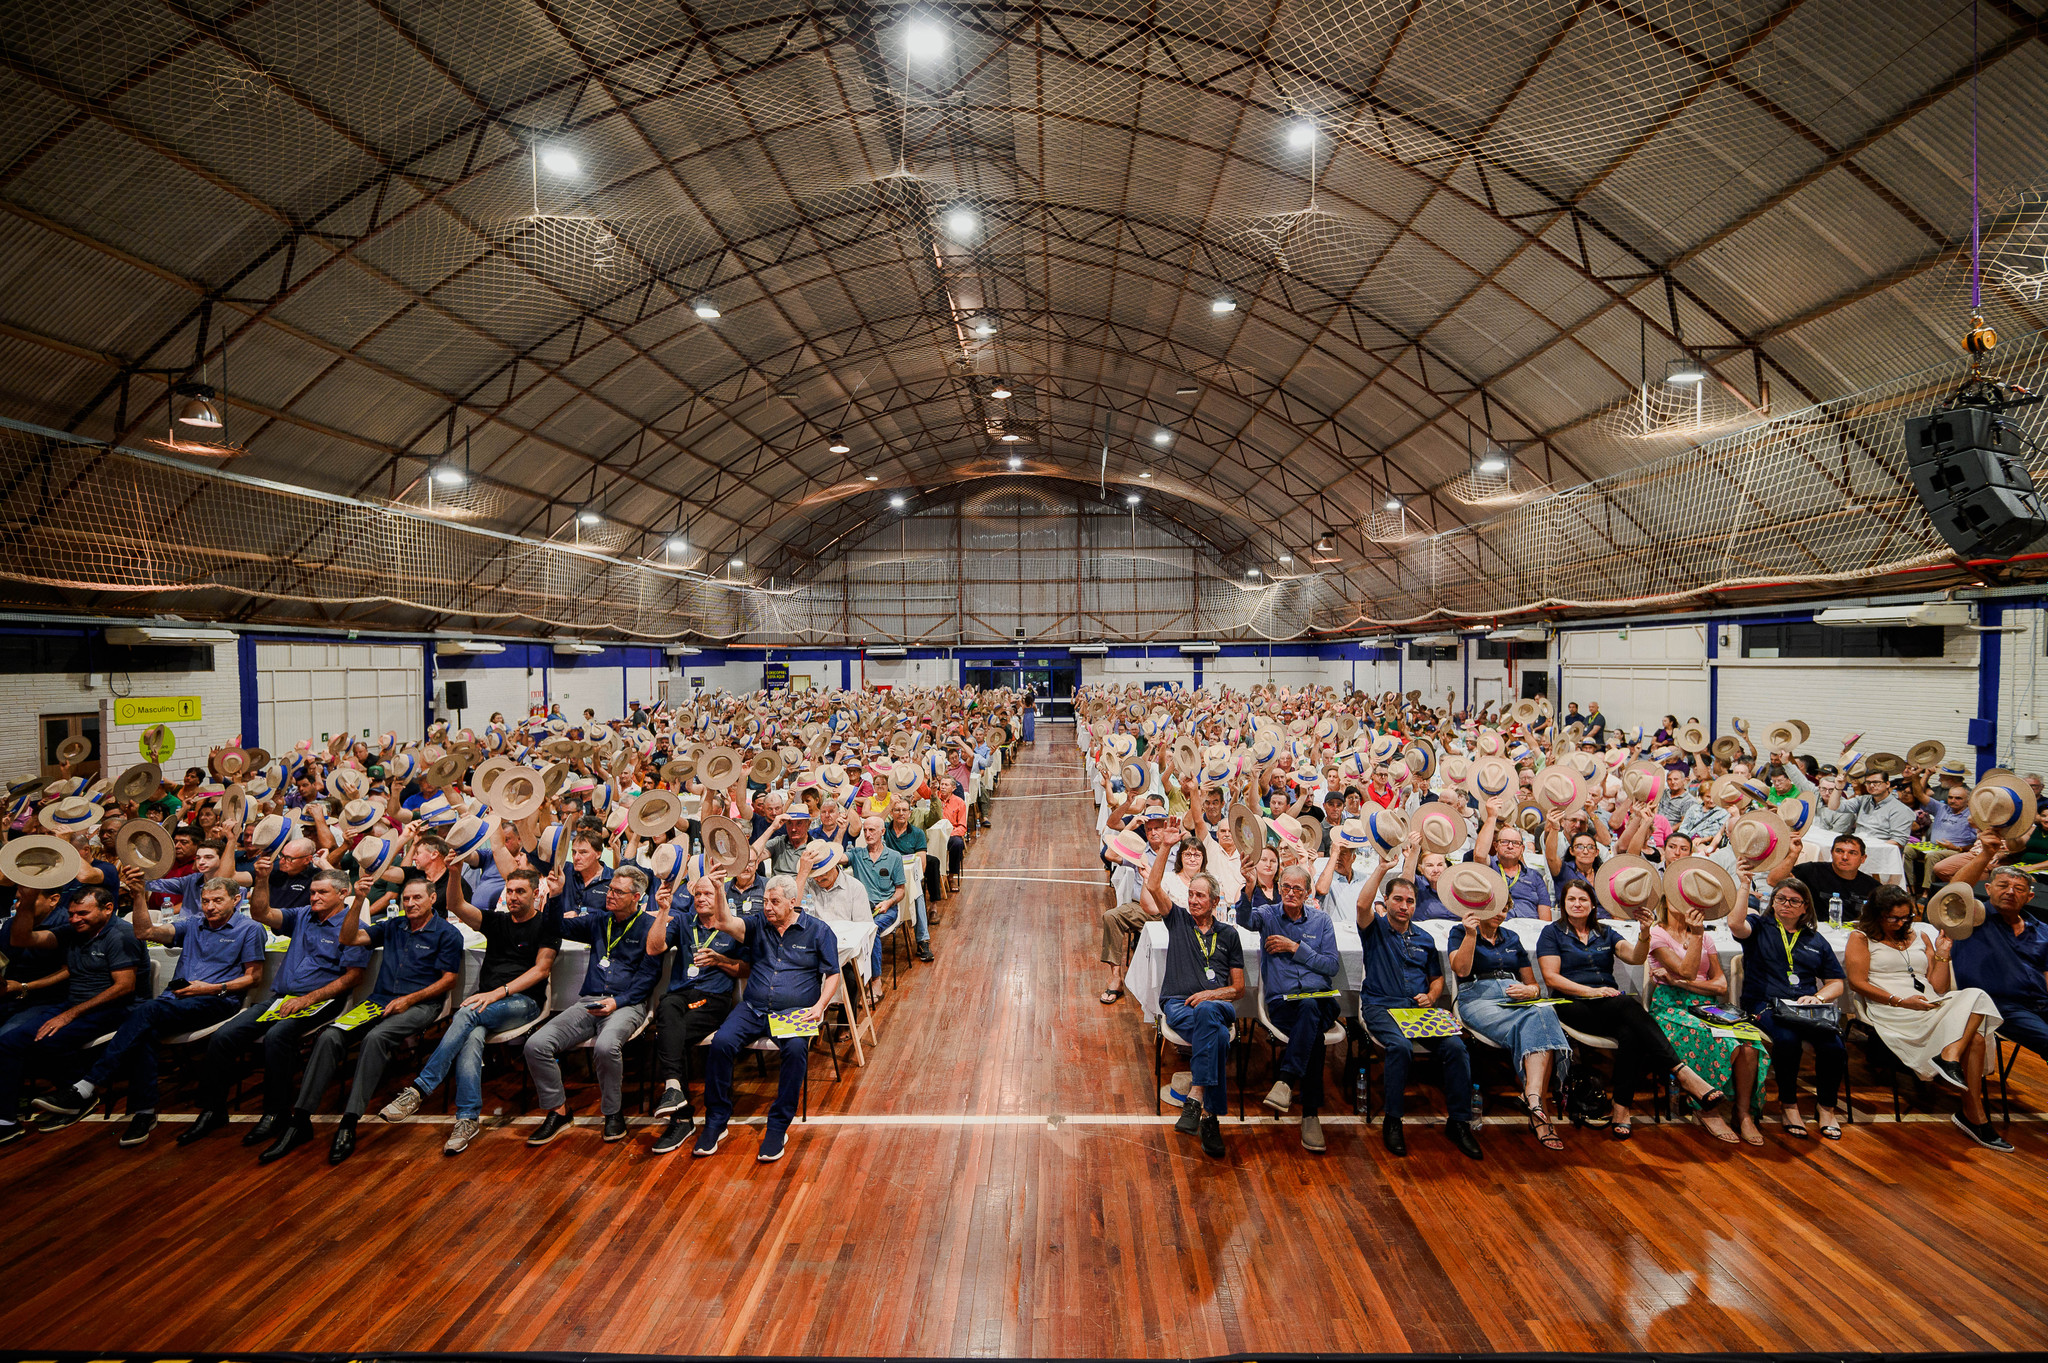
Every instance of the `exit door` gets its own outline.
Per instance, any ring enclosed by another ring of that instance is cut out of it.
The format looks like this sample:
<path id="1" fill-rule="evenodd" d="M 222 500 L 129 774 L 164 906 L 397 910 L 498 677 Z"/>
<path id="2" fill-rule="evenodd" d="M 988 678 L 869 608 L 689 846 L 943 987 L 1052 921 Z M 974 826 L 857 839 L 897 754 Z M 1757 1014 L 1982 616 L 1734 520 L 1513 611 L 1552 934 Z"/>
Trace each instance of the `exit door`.
<path id="1" fill-rule="evenodd" d="M 85 758 L 73 763 L 71 770 L 73 776 L 96 777 L 101 774 L 100 715 L 96 710 L 90 712 L 47 714 L 39 718 L 42 740 L 42 776 L 45 781 L 55 779 L 59 774 L 58 750 L 69 738 L 82 737 L 89 743 L 89 750 Z"/>

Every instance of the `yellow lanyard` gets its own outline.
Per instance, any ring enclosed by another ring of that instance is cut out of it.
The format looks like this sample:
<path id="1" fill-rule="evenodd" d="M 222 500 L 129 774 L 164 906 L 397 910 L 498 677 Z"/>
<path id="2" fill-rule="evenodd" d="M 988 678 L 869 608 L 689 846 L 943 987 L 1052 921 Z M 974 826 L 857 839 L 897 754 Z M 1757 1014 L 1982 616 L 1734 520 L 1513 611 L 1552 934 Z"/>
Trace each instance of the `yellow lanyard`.
<path id="1" fill-rule="evenodd" d="M 1206 935 L 1197 930 L 1197 943 L 1203 954 L 1205 965 L 1212 957 L 1218 945 L 1218 935 L 1219 929 L 1213 928 Z"/>
<path id="2" fill-rule="evenodd" d="M 621 939 L 632 930 L 633 926 L 644 913 L 644 908 L 636 911 L 632 918 L 626 921 L 619 934 L 615 936 L 610 927 L 607 928 L 605 957 L 608 959 L 612 951 Z"/>
<path id="3" fill-rule="evenodd" d="M 1788 935 L 1780 923 L 1779 929 L 1788 967 L 1788 974 L 1795 983 L 1800 973 L 1794 960 L 1794 948 L 1801 934 L 1795 932 Z"/>
<path id="4" fill-rule="evenodd" d="M 717 936 L 720 930 L 715 928 L 700 938 L 698 934 L 698 929 L 692 926 L 691 931 L 694 952 L 706 949 Z"/>

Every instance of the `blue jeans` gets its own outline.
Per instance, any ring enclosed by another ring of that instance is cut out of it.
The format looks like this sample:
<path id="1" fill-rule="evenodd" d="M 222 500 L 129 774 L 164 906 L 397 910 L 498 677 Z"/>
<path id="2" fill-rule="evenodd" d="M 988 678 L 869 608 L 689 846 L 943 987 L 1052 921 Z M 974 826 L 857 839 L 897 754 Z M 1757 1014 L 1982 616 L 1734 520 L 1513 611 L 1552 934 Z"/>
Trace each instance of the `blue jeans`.
<path id="1" fill-rule="evenodd" d="M 2003 1018 L 1998 1029 L 2001 1039 L 2012 1041 L 2048 1060 L 2048 1018 L 2020 1001 L 2007 998 L 1997 998 L 1993 1000 L 1999 1007 Z"/>
<path id="2" fill-rule="evenodd" d="M 118 1026 L 127 1011 L 125 1006 L 102 1008 L 82 1015 L 48 1038 L 38 1042 L 35 1035 L 42 1025 L 65 1011 L 66 1005 L 52 1002 L 21 1009 L 0 1030 L 0 1120 L 15 1121 L 18 1117 L 19 1091 L 27 1067 L 34 1058 L 75 1054 L 97 1037 Z"/>
<path id="3" fill-rule="evenodd" d="M 1402 1035 L 1388 1008 L 1361 1002 L 1358 1019 L 1385 1051 L 1383 1104 L 1387 1120 L 1399 1123 L 1404 1110 L 1404 1096 L 1408 1072 L 1416 1047 L 1432 1048 L 1440 1063 L 1447 1110 L 1450 1120 L 1469 1122 L 1472 1118 L 1472 1088 L 1469 1056 L 1463 1036 L 1457 1036 L 1412 1040 Z"/>
<path id="4" fill-rule="evenodd" d="M 705 1130 L 714 1133 L 725 1128 L 733 1110 L 732 1077 L 739 1052 L 751 1042 L 769 1034 L 768 1010 L 743 999 L 733 1008 L 712 1038 L 704 1085 L 706 1116 Z M 798 1114 L 808 1062 L 809 1037 L 776 1039 L 781 1058 L 777 1096 L 768 1113 L 767 1126 L 772 1129 L 786 1129 Z"/>
<path id="5" fill-rule="evenodd" d="M 1190 1008 L 1183 997 L 1160 999 L 1160 1011 L 1174 1032 L 1190 1042 L 1192 1083 L 1203 1088 L 1203 1105 L 1208 1114 L 1221 1117 L 1227 1110 L 1226 1061 L 1236 1018 L 1234 1005 L 1220 1000 L 1207 1000 Z"/>
<path id="6" fill-rule="evenodd" d="M 923 945 L 928 943 L 930 934 L 928 919 L 927 898 L 920 892 L 914 899 L 915 909 L 914 936 L 917 943 Z"/>
<path id="7" fill-rule="evenodd" d="M 526 995 L 512 995 L 477 1009 L 461 1007 L 452 1016 L 438 1046 L 412 1084 L 423 1096 L 433 1093 L 453 1069 L 456 1117 L 475 1120 L 481 1117 L 483 1053 L 486 1035 L 523 1025 L 539 1015 L 542 1005 Z"/>
<path id="8" fill-rule="evenodd" d="M 1289 1036 L 1278 1065 L 1279 1075 L 1298 1090 L 1304 1115 L 1319 1115 L 1326 1055 L 1325 1033 L 1340 1013 L 1338 1000 L 1329 998 L 1297 1000 L 1269 998 L 1266 1009 L 1274 1024 Z"/>
<path id="9" fill-rule="evenodd" d="M 83 1078 L 100 1091 L 126 1066 L 130 1084 L 127 1106 L 129 1113 L 154 1112 L 159 1088 L 158 1059 L 154 1043 L 157 1036 L 174 1036 L 202 1029 L 233 1016 L 242 1008 L 239 997 L 214 995 L 181 998 L 165 993 L 132 1008 L 105 1049 Z"/>
<path id="10" fill-rule="evenodd" d="M 900 905 L 874 917 L 874 921 L 877 933 L 872 949 L 870 979 L 875 978 L 880 974 L 883 946 L 881 936 L 900 920 L 901 910 Z"/>

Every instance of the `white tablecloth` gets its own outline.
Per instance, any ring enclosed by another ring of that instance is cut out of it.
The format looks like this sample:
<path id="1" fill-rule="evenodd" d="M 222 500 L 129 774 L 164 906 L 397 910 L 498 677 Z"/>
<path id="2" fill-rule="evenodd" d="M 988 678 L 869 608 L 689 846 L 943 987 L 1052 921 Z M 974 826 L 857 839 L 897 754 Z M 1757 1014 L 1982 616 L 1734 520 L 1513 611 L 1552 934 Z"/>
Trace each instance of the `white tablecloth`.
<path id="1" fill-rule="evenodd" d="M 1866 859 L 1861 869 L 1882 881 L 1902 883 L 1906 872 L 1901 844 L 1887 840 L 1865 837 Z M 1811 829 L 1802 839 L 1800 862 L 1827 861 L 1838 834 Z M 1820 904 L 1819 908 L 1824 914 L 1826 906 Z"/>

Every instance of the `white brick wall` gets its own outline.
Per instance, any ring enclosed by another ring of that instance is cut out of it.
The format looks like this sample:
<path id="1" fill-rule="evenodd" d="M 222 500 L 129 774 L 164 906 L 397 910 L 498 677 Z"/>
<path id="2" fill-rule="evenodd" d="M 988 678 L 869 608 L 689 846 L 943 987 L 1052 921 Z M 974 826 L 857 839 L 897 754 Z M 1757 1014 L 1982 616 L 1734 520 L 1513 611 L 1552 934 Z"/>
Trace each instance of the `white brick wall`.
<path id="1" fill-rule="evenodd" d="M 188 757 L 197 756 L 203 766 L 205 752 L 241 732 L 239 682 L 234 646 L 215 646 L 214 672 L 99 675 L 99 685 L 87 689 L 85 674 L 0 674 L 0 711 L 11 718 L 0 724 L 0 769 L 9 780 L 24 779 L 41 770 L 40 715 L 102 711 L 103 770 L 115 774 L 140 760 L 139 737 L 147 725 L 119 726 L 112 722 L 113 681 L 123 695 L 139 697 L 201 696 L 202 719 L 196 724 L 172 726 L 177 749 L 166 765 L 181 773 Z"/>
<path id="2" fill-rule="evenodd" d="M 1967 745 L 1967 720 L 1976 713 L 1979 636 L 1959 628 L 1948 630 L 1941 660 L 1843 660 L 1743 659 L 1740 655 L 1740 625 L 1728 625 L 1729 643 L 1718 660 L 1720 732 L 1731 732 L 1732 717 L 1746 718 L 1754 734 L 1771 723 L 1795 718 L 1807 722 L 1814 734 L 1806 750 L 1823 761 L 1833 761 L 1847 732 L 1863 731 L 1858 747 L 1865 752 L 1886 751 L 1903 755 L 1910 746 L 1925 739 L 1938 739 L 1956 756 L 1971 762 L 1976 751 Z"/>
<path id="3" fill-rule="evenodd" d="M 2048 733 L 2030 739 L 2019 736 L 2020 726 L 2028 720 L 2048 731 L 2048 659 L 2042 655 L 2048 644 L 2048 616 L 2038 609 L 2006 611 L 2004 624 L 2025 626 L 2024 632 L 2000 635 L 2000 691 L 1997 713 L 1997 764 L 2023 772 L 2048 772 Z"/>
<path id="4" fill-rule="evenodd" d="M 1562 696 L 1555 698 L 1559 710 L 1575 700 L 1585 712 L 1596 699 L 1609 723 L 1654 732 L 1665 714 L 1675 714 L 1682 723 L 1694 717 L 1707 723 L 1709 699 L 1705 624 L 1658 627 L 1630 626 L 1626 630 L 1612 629 L 1566 632 L 1559 637 L 1563 676 Z M 1721 713 L 1727 714 L 1725 690 Z"/>
<path id="5" fill-rule="evenodd" d="M 355 642 L 262 642 L 256 645 L 257 723 L 262 745 L 276 753 L 302 740 L 323 742 L 323 735 L 346 731 L 359 739 L 366 733 L 397 732 L 401 741 L 417 740 L 424 732 L 422 645 Z"/>

